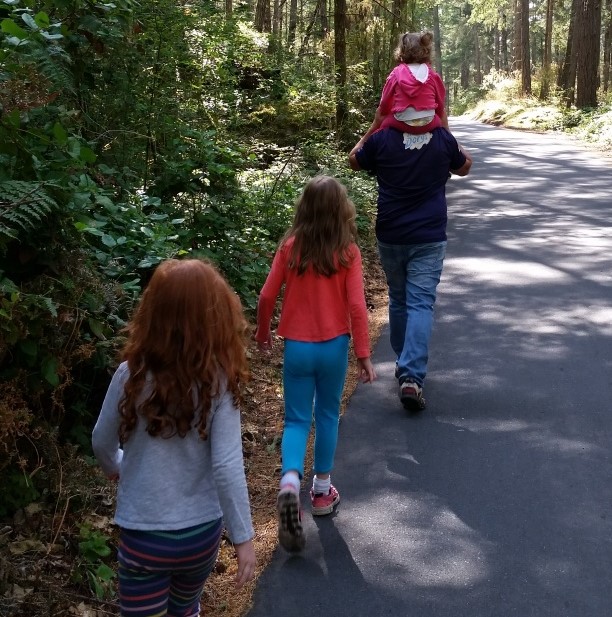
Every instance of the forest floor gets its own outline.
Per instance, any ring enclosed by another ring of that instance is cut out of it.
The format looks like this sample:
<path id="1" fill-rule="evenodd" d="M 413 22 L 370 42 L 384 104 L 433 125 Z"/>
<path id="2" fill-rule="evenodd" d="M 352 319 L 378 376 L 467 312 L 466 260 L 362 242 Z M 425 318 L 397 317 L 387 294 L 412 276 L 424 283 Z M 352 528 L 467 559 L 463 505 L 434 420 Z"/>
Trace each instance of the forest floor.
<path id="1" fill-rule="evenodd" d="M 59 497 L 52 501 L 42 499 L 18 511 L 12 519 L 0 524 L 0 617 L 107 617 L 119 615 L 114 570 L 118 530 L 112 523 L 115 487 L 107 481 L 91 459 L 59 451 L 55 457 L 59 470 Z M 254 525 L 256 531 L 255 548 L 258 559 L 257 577 L 269 562 L 277 545 L 276 511 L 275 507 L 280 467 L 280 444 L 283 424 L 282 375 L 282 342 L 276 338 L 273 350 L 268 356 L 260 354 L 252 342 L 248 350 L 252 374 L 242 408 L 243 447 Z M 237 563 L 231 543 L 224 537 L 215 569 L 206 584 L 203 600 L 204 613 L 210 617 L 239 617 L 246 613 L 250 605 L 257 578 L 237 592 L 233 587 Z M 362 246 L 365 286 L 370 325 L 371 344 L 374 345 L 387 318 L 386 285 L 374 247 Z M 343 410 L 357 383 L 357 369 L 352 353 L 343 400 Z"/>

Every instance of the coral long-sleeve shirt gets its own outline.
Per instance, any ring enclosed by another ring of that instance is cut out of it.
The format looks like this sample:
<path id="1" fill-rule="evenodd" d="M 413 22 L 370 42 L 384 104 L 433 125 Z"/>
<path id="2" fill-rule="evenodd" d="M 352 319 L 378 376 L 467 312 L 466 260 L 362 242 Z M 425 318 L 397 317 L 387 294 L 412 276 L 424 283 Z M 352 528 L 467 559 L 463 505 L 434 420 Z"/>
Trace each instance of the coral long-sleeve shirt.
<path id="1" fill-rule="evenodd" d="M 370 356 L 367 310 L 365 302 L 361 254 L 356 244 L 352 244 L 348 250 L 352 260 L 347 268 L 340 268 L 334 275 L 327 277 L 317 274 L 310 268 L 303 275 L 298 275 L 296 269 L 287 267 L 293 239 L 289 238 L 276 252 L 270 272 L 259 296 L 258 307 L 256 340 L 263 343 L 269 339 L 271 321 L 277 299 L 284 284 L 284 292 L 277 334 L 287 339 L 310 342 L 320 342 L 330 340 L 343 334 L 353 334 L 355 355 L 359 358 L 366 358 Z"/>

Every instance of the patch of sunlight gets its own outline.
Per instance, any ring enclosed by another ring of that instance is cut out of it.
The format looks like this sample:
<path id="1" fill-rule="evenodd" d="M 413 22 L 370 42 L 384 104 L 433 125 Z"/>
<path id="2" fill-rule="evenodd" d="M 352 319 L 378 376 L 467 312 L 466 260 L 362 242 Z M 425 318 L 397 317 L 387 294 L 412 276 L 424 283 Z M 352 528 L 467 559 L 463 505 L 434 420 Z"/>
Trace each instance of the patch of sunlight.
<path id="1" fill-rule="evenodd" d="M 596 325 L 604 327 L 602 331 L 606 334 L 612 334 L 612 308 L 606 307 L 598 307 L 600 308 L 589 307 L 588 314 L 590 321 Z"/>
<path id="2" fill-rule="evenodd" d="M 527 422 L 518 419 L 502 420 L 493 420 L 465 418 L 450 418 L 446 416 L 435 418 L 440 424 L 449 424 L 461 429 L 476 433 L 506 433 L 524 431 L 529 430 L 531 425 Z"/>
<path id="3" fill-rule="evenodd" d="M 447 274 L 468 276 L 471 281 L 483 282 L 500 286 L 505 285 L 521 285 L 538 284 L 544 282 L 568 282 L 572 279 L 569 275 L 540 263 L 529 261 L 509 261 L 491 258 L 453 258 L 444 263 Z"/>
<path id="4" fill-rule="evenodd" d="M 487 375 L 482 372 L 476 375 L 474 371 L 465 369 L 458 369 L 454 370 L 437 370 L 436 373 L 437 378 L 446 383 L 454 383 L 463 389 L 475 389 L 482 390 L 485 388 L 492 390 L 499 388 L 502 382 L 502 377 L 494 374 Z M 473 341 L 471 340 L 465 342 L 466 352 L 473 352 Z M 455 342 L 455 349 L 460 350 L 460 343 Z"/>
<path id="5" fill-rule="evenodd" d="M 374 558 L 379 572 L 393 574 L 382 578 L 387 581 L 388 589 L 393 592 L 399 578 L 408 585 L 426 588 L 462 588 L 476 584 L 486 578 L 490 569 L 488 555 L 493 545 L 461 520 L 449 507 L 434 496 L 424 494 L 408 495 L 399 503 L 388 500 L 384 495 L 373 491 L 369 496 L 371 508 L 377 512 L 376 524 L 372 524 L 372 516 L 362 514 L 370 509 L 366 506 L 350 512 L 351 516 L 346 518 L 347 534 L 362 546 L 367 543 L 368 562 L 356 563 L 367 581 L 371 574 L 369 565 Z M 389 542 L 389 529 L 398 537 L 395 542 Z"/>
<path id="6" fill-rule="evenodd" d="M 522 442 L 532 447 L 549 452 L 570 454 L 602 451 L 601 447 L 587 441 L 562 437 L 552 433 L 549 428 L 517 419 L 498 420 L 490 419 L 478 419 L 459 417 L 438 416 L 435 420 L 442 424 L 447 424 L 475 433 L 521 433 L 518 437 Z"/>
<path id="7" fill-rule="evenodd" d="M 581 440 L 571 439 L 552 434 L 548 431 L 535 431 L 522 437 L 523 441 L 542 450 L 555 453 L 576 454 L 583 454 L 587 452 L 604 452 L 600 446 Z"/>

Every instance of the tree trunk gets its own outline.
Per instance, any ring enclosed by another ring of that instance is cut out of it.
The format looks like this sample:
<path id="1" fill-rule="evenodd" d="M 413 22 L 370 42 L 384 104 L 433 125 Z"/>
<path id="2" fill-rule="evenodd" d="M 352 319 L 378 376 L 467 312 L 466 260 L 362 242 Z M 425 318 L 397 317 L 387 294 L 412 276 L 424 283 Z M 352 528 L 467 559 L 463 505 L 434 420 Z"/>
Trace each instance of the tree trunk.
<path id="1" fill-rule="evenodd" d="M 575 23 L 579 5 L 582 0 L 573 0 L 571 10 L 567 42 L 564 60 L 558 75 L 558 87 L 563 91 L 565 100 L 568 107 L 572 105 L 574 101 L 576 73 L 576 58 L 574 46 L 575 36 Z"/>
<path id="2" fill-rule="evenodd" d="M 514 29 L 513 52 L 513 58 L 512 67 L 514 71 L 521 71 L 523 62 L 521 41 L 522 31 L 522 11 L 523 5 L 522 0 L 514 0 Z"/>
<path id="3" fill-rule="evenodd" d="M 393 0 L 390 18 L 391 19 L 390 28 L 390 50 L 392 55 L 397 46 L 399 37 L 402 32 L 402 0 Z M 390 66 L 391 64 L 391 57 L 390 60 Z"/>
<path id="4" fill-rule="evenodd" d="M 501 34 L 499 28 L 499 19 L 495 26 L 494 33 L 494 37 L 493 60 L 493 65 L 496 71 L 499 72 L 501 68 L 501 51 L 500 38 Z"/>
<path id="5" fill-rule="evenodd" d="M 374 7 L 375 25 L 373 33 L 372 44 L 373 48 L 372 65 L 372 81 L 373 91 L 378 94 L 381 92 L 383 83 L 384 76 L 383 74 L 386 67 L 386 61 L 383 60 L 384 54 L 382 48 L 383 44 L 381 35 L 380 20 L 382 14 L 382 10 L 379 4 L 375 2 Z"/>
<path id="6" fill-rule="evenodd" d="M 328 0 L 322 0 L 321 8 L 320 13 L 320 36 L 323 40 L 329 33 L 328 10 Z"/>
<path id="7" fill-rule="evenodd" d="M 225 0 L 225 12 L 226 18 L 230 18 L 232 17 L 233 9 L 233 0 Z"/>
<path id="8" fill-rule="evenodd" d="M 521 12 L 521 88 L 522 94 L 527 95 L 531 94 L 531 72 L 529 26 L 529 0 L 521 0 L 522 7 Z"/>
<path id="9" fill-rule="evenodd" d="M 601 0 L 581 0 L 576 18 L 576 104 L 578 108 L 597 107 L 597 90 L 599 83 L 599 63 L 601 19 Z"/>
<path id="10" fill-rule="evenodd" d="M 602 84 L 604 92 L 608 92 L 610 81 L 610 73 L 612 58 L 612 0 L 606 0 L 606 8 L 607 22 L 605 27 L 604 38 L 603 61 L 603 82 Z"/>
<path id="11" fill-rule="evenodd" d="M 270 11 L 270 0 L 257 0 L 254 24 L 255 29 L 260 32 L 270 32 L 271 28 Z"/>
<path id="12" fill-rule="evenodd" d="M 335 43 L 334 47 L 335 57 L 336 112 L 336 125 L 337 137 L 342 144 L 346 139 L 346 122 L 348 115 L 348 110 L 346 86 L 347 75 L 346 52 L 346 31 L 347 25 L 346 4 L 346 0 L 334 0 L 334 25 Z"/>
<path id="13" fill-rule="evenodd" d="M 442 79 L 443 77 L 443 71 L 441 47 L 441 39 L 439 15 L 439 8 L 436 4 L 433 9 L 433 28 L 435 53 L 434 62 L 435 69 Z"/>
<path id="14" fill-rule="evenodd" d="M 317 3 L 315 7 L 310 21 L 306 29 L 302 43 L 300 49 L 298 56 L 302 56 L 304 53 L 314 26 L 318 15 L 321 10 L 321 6 L 325 0 L 317 0 Z"/>
<path id="15" fill-rule="evenodd" d="M 469 59 L 464 59 L 461 64 L 461 75 L 460 79 L 462 88 L 465 89 L 469 88 L 469 75 L 470 77 L 469 68 Z"/>
<path id="16" fill-rule="evenodd" d="M 474 68 L 474 79 L 475 85 L 481 86 L 482 82 L 482 74 L 481 51 L 481 47 L 479 33 L 478 31 L 479 27 L 476 23 L 473 28 L 474 38 L 474 42 L 475 56 L 474 61 L 475 65 Z"/>
<path id="17" fill-rule="evenodd" d="M 297 0 L 290 0 L 290 7 L 289 20 L 287 41 L 289 46 L 292 47 L 295 42 L 296 31 L 297 25 L 297 7 L 298 5 Z"/>
<path id="18" fill-rule="evenodd" d="M 507 17 L 505 12 L 502 17 L 502 25 L 500 41 L 501 53 L 501 67 L 503 71 L 508 72 L 510 68 L 508 53 L 508 38 L 507 21 Z"/>
<path id="19" fill-rule="evenodd" d="M 546 13 L 546 19 L 544 43 L 543 56 L 542 71 L 541 88 L 539 98 L 544 101 L 548 96 L 550 92 L 551 72 L 552 29 L 553 25 L 554 0 L 547 0 Z"/>

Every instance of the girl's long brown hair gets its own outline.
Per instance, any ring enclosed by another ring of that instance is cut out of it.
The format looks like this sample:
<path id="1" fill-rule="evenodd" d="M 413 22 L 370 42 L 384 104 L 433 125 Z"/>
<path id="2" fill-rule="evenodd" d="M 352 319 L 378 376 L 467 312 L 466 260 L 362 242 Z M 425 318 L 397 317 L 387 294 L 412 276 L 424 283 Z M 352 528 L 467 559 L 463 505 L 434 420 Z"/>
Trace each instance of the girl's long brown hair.
<path id="1" fill-rule="evenodd" d="M 355 240 L 357 232 L 355 220 L 356 216 L 355 206 L 348 197 L 346 189 L 339 181 L 329 176 L 319 175 L 309 181 L 297 203 L 293 224 L 286 233 L 281 244 L 290 238 L 294 238 L 289 257 L 289 268 L 295 268 L 301 276 L 310 266 L 317 273 L 328 277 L 337 272 L 339 267 L 348 267 L 352 257 L 348 248 Z"/>
<path id="2" fill-rule="evenodd" d="M 125 442 L 136 426 L 139 415 L 146 421 L 146 431 L 153 436 L 170 437 L 177 434 L 183 438 L 192 427 L 198 408 L 200 412 L 196 427 L 201 438 L 207 439 L 206 424 L 212 401 L 225 383 L 236 405 L 240 400 L 240 387 L 248 378 L 245 335 L 247 326 L 239 299 L 221 275 L 211 264 L 195 259 L 179 260 L 169 259 L 157 267 L 126 330 L 128 339 L 123 351 L 123 359 L 128 362 L 129 374 L 119 408 L 122 417 L 119 431 L 120 439 Z"/>

